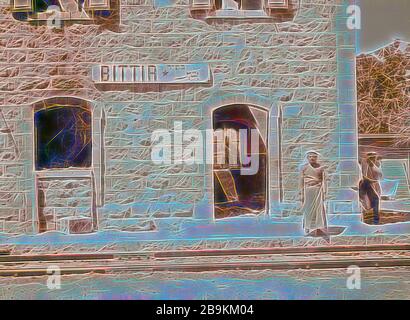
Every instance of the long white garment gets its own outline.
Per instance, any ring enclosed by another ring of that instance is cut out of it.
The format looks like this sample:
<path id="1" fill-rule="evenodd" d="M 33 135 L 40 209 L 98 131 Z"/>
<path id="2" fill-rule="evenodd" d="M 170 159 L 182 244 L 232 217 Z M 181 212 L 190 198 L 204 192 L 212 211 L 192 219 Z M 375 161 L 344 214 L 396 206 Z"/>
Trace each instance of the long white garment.
<path id="1" fill-rule="evenodd" d="M 327 228 L 327 222 L 325 204 L 326 185 L 325 172 L 323 167 L 314 168 L 310 164 L 306 164 L 302 170 L 301 177 L 301 181 L 303 189 L 304 199 L 302 208 L 304 216 L 303 217 L 303 229 L 307 232 L 318 229 L 323 229 Z"/>

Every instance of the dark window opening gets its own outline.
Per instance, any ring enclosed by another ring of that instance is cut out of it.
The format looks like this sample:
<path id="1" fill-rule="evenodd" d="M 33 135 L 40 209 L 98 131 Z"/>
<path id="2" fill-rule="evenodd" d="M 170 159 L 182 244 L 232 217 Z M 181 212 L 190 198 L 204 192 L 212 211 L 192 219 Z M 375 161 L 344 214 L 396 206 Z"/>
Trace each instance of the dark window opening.
<path id="1" fill-rule="evenodd" d="M 222 218 L 246 214 L 258 214 L 266 212 L 267 200 L 267 141 L 268 113 L 262 109 L 246 105 L 229 105 L 231 106 L 222 107 L 214 111 L 213 116 L 213 127 L 215 132 L 214 157 L 213 173 L 214 175 L 214 198 L 215 218 Z M 251 166 L 253 163 L 244 164 L 239 160 L 233 163 L 227 159 L 240 159 L 240 154 L 251 154 L 251 143 L 250 134 L 252 128 L 258 134 L 258 138 L 259 147 L 256 152 L 258 164 L 258 169 L 256 173 L 251 175 L 245 175 L 241 174 L 241 169 Z M 242 150 L 244 144 L 238 143 L 241 129 L 245 129 L 248 137 L 246 146 L 247 150 Z M 220 156 L 221 151 L 224 151 L 225 163 L 221 163 L 219 159 L 224 158 Z M 217 137 L 223 137 L 223 144 L 219 143 Z"/>
<path id="2" fill-rule="evenodd" d="M 91 166 L 92 152 L 91 112 L 85 105 L 66 105 L 54 104 L 35 111 L 34 115 L 35 137 L 35 166 L 37 170 L 60 168 L 87 168 Z"/>

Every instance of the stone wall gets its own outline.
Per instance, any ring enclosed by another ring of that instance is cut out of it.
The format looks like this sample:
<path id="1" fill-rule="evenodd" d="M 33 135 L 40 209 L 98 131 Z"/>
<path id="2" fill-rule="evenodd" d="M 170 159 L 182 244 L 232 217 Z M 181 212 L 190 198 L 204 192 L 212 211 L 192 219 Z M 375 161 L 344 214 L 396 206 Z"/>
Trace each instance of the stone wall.
<path id="1" fill-rule="evenodd" d="M 271 166 L 279 167 L 276 176 L 270 176 L 272 198 L 270 202 L 271 214 L 298 214 L 298 168 L 306 150 L 315 149 L 322 153 L 330 174 L 330 198 L 351 201 L 342 190 L 353 183 L 343 178 L 354 176 L 356 122 L 353 116 L 355 101 L 350 101 L 337 85 L 341 81 L 350 81 L 354 73 L 349 65 L 345 68 L 341 61 L 354 64 L 354 55 L 343 58 L 344 52 L 355 53 L 350 31 L 345 30 L 345 10 L 348 0 L 291 0 L 297 10 L 293 20 L 279 23 L 259 21 L 211 23 L 191 18 L 188 0 L 178 0 L 167 3 L 150 0 L 122 0 L 119 30 L 114 32 L 97 25 L 70 25 L 61 30 L 51 30 L 44 26 L 34 26 L 13 19 L 6 0 L 0 1 L 0 146 L 0 231 L 21 233 L 35 232 L 36 198 L 33 164 L 33 103 L 54 96 L 72 96 L 90 101 L 93 105 L 94 123 L 104 124 L 95 136 L 93 164 L 96 171 L 100 229 L 154 230 L 156 219 L 170 218 L 183 219 L 191 218 L 212 219 L 212 173 L 210 165 L 154 165 L 150 158 L 151 147 L 150 136 L 154 129 L 172 129 L 174 121 L 182 121 L 184 129 L 206 129 L 211 127 L 211 110 L 219 106 L 217 101 L 260 101 L 262 107 L 276 110 L 279 126 L 270 132 L 271 142 L 270 150 Z M 91 79 L 91 66 L 102 63 L 193 63 L 208 62 L 212 73 L 212 86 L 198 85 L 175 89 L 169 88 L 163 90 L 153 87 L 144 90 L 119 88 L 115 91 L 99 90 Z M 348 150 L 341 146 L 341 137 L 347 138 Z M 348 95 L 354 89 L 354 82 L 347 82 Z M 348 116 L 341 116 L 349 106 Z M 281 137 L 280 145 L 273 142 Z"/>
<path id="2" fill-rule="evenodd" d="M 63 179 L 53 178 L 44 178 L 38 180 L 37 187 L 38 200 L 37 204 L 39 217 L 39 223 L 44 220 L 44 227 L 46 231 L 56 230 L 60 231 L 63 227 L 61 224 L 61 220 L 68 217 L 87 217 L 92 218 L 92 180 L 89 178 L 67 178 Z"/>

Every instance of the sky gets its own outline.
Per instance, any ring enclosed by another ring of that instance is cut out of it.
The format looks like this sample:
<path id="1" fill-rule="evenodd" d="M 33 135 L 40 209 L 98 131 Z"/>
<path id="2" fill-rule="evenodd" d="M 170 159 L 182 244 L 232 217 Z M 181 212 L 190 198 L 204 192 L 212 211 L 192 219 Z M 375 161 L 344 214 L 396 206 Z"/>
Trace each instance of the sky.
<path id="1" fill-rule="evenodd" d="M 373 51 L 390 43 L 395 39 L 399 39 L 410 42 L 410 0 L 356 0 L 361 9 L 362 23 L 362 27 L 359 32 L 358 49 L 359 53 Z"/>

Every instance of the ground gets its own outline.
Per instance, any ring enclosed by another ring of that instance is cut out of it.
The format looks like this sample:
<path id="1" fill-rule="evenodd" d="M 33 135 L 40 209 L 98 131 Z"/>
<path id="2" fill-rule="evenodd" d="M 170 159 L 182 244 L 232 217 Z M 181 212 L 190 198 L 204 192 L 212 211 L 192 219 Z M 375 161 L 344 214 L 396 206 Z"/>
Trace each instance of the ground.
<path id="1" fill-rule="evenodd" d="M 188 272 L 157 272 L 153 273 L 145 272 L 104 275 L 91 274 L 62 276 L 61 289 L 50 290 L 47 286 L 47 277 L 0 278 L 0 299 L 7 299 L 179 299 L 408 299 L 410 295 L 410 267 L 396 267 L 392 268 L 362 268 L 361 273 L 361 289 L 348 289 L 347 280 L 350 275 L 346 269 L 307 270 L 296 270 L 228 271 L 192 273 Z"/>
<path id="2" fill-rule="evenodd" d="M 270 222 L 242 218 L 229 221 L 229 229 L 226 223 L 216 223 L 201 231 L 212 240 L 205 241 L 197 231 L 198 226 L 186 223 L 183 234 L 177 234 L 181 238 L 187 234 L 192 235 L 190 240 L 178 239 L 160 244 L 157 233 L 113 233 L 73 236 L 54 233 L 1 239 L 5 252 L 0 258 L 0 299 L 410 299 L 410 255 L 409 234 L 410 222 L 374 226 L 363 224 L 360 215 L 331 215 L 329 221 L 332 228 L 341 227 L 344 231 L 340 235 L 332 236 L 327 240 L 303 236 L 299 216 Z M 68 273 L 61 276 L 61 289 L 48 289 L 46 269 L 56 264 Z M 348 266 L 360 265 L 360 289 L 348 289 L 347 282 L 350 276 Z M 107 255 L 96 259 L 72 257 L 63 260 L 64 255 L 77 254 Z M 248 238 L 238 236 L 245 231 Z"/>

